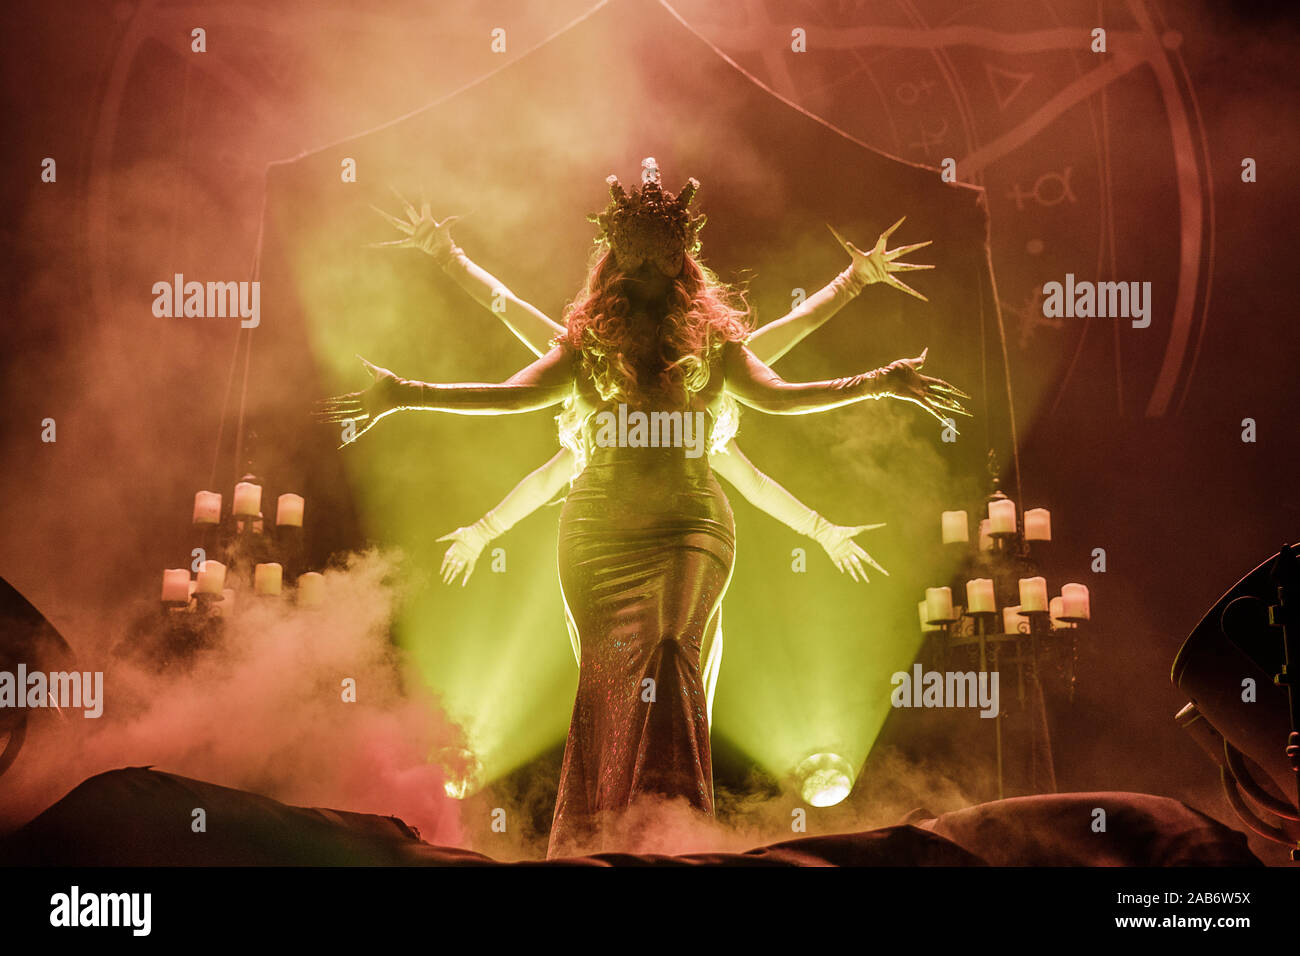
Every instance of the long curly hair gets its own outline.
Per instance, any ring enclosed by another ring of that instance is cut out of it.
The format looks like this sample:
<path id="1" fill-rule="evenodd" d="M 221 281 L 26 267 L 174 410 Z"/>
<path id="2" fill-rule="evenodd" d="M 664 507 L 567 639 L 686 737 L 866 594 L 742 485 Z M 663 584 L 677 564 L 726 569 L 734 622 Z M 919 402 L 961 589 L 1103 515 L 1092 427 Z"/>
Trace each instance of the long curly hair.
<path id="1" fill-rule="evenodd" d="M 744 341 L 751 332 L 744 293 L 723 283 L 709 268 L 689 254 L 684 255 L 680 273 L 671 280 L 665 313 L 657 328 L 649 335 L 645 326 L 632 327 L 632 308 L 623 283 L 626 274 L 620 270 L 610 249 L 598 249 L 583 292 L 569 305 L 565 315 L 566 331 L 556 338 L 581 356 L 582 364 L 603 400 L 638 406 L 656 399 L 676 400 L 702 390 L 709 381 L 710 359 L 729 341 Z"/>
<path id="2" fill-rule="evenodd" d="M 565 310 L 565 330 L 557 335 L 552 345 L 565 345 L 581 356 L 582 368 L 589 374 L 602 400 L 637 406 L 656 399 L 676 405 L 708 385 L 712 359 L 729 341 L 745 341 L 752 330 L 744 291 L 728 285 L 689 252 L 684 254 L 681 271 L 671 281 L 665 314 L 653 335 L 646 335 L 646 327 L 633 328 L 632 307 L 623 282 L 625 276 L 609 247 L 597 246 L 584 289 Z M 571 400 L 557 418 L 561 443 L 575 453 L 575 476 L 584 468 L 587 454 L 580 437 L 582 423 Z M 721 452 L 738 428 L 739 408 L 725 395 L 711 434 L 710 453 Z"/>

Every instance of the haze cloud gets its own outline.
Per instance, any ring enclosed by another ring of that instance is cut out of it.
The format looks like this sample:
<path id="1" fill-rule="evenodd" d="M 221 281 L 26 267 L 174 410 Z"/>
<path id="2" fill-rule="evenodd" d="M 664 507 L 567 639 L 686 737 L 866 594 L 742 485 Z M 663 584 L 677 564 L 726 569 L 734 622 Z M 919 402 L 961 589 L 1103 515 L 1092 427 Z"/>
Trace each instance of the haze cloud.
<path id="1" fill-rule="evenodd" d="M 18 826 L 89 775 L 118 767 L 142 765 L 264 794 L 288 803 L 400 816 L 430 842 L 455 845 L 461 841 L 457 802 L 444 795 L 444 773 L 434 760 L 442 749 L 462 745 L 461 734 L 417 681 L 406 681 L 403 656 L 390 643 L 388 627 L 394 606 L 393 559 L 373 552 L 351 556 L 344 568 L 326 570 L 327 600 L 320 608 L 300 609 L 285 601 L 240 594 L 242 602 L 217 644 L 197 653 L 189 667 L 175 663 L 162 670 L 132 656 L 80 656 L 80 666 L 105 669 L 106 714 L 98 720 L 66 719 L 43 712 L 21 755 L 3 781 L 7 799 L 0 808 L 0 827 Z M 344 703 L 341 683 L 348 677 L 356 681 L 356 703 Z"/>

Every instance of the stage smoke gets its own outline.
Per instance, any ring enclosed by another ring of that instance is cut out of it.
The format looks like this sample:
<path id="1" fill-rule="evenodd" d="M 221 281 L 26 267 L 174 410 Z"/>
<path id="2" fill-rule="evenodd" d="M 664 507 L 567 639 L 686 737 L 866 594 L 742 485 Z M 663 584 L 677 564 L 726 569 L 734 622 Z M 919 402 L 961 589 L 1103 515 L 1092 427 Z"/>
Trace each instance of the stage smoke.
<path id="1" fill-rule="evenodd" d="M 397 562 L 374 552 L 350 556 L 345 567 L 325 571 L 326 597 L 322 606 L 308 609 L 242 592 L 240 606 L 213 644 L 162 669 L 130 652 L 155 634 L 133 632 L 126 644 L 111 634 L 99 652 L 79 651 L 78 668 L 104 671 L 105 711 L 99 719 L 64 720 L 44 713 L 11 771 L 1 780 L 0 829 L 17 827 L 92 774 L 124 766 L 143 765 L 269 796 L 287 803 L 399 816 L 431 843 L 455 845 L 461 840 L 457 802 L 446 796 L 444 772 L 434 759 L 444 749 L 464 746 L 461 735 L 418 681 L 404 681 L 404 658 L 390 643 L 388 628 L 397 596 L 390 582 Z"/>

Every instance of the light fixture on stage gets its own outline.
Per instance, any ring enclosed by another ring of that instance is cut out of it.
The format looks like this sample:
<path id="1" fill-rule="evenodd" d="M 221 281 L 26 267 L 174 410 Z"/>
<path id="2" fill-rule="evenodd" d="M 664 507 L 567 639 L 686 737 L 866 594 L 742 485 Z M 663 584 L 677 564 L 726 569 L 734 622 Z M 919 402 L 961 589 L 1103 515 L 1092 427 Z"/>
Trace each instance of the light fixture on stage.
<path id="1" fill-rule="evenodd" d="M 16 676 L 22 670 L 31 673 L 67 672 L 77 670 L 75 655 L 63 637 L 41 613 L 4 579 L 0 577 L 0 672 L 8 676 L 16 693 L 26 695 L 29 688 L 17 686 Z M 14 763 L 25 743 L 31 722 L 42 719 L 50 711 L 57 713 L 64 724 L 82 712 L 74 708 L 62 708 L 51 698 L 52 707 L 0 706 L 0 777 Z"/>
<path id="2" fill-rule="evenodd" d="M 1297 798 L 1297 765 L 1300 761 L 1300 695 L 1294 686 L 1300 625 L 1296 609 L 1300 596 L 1300 562 L 1295 545 L 1285 547 L 1245 576 L 1208 611 L 1180 648 L 1170 678 L 1191 700 L 1175 717 L 1219 766 L 1226 799 L 1246 825 L 1263 837 L 1290 847 L 1292 859 L 1300 860 L 1300 802 Z"/>
<path id="3" fill-rule="evenodd" d="M 446 795 L 454 799 L 464 799 L 478 790 L 482 784 L 482 764 L 472 752 L 463 748 L 445 748 L 439 755 L 439 762 L 447 775 L 444 787 Z"/>
<path id="4" fill-rule="evenodd" d="M 838 804 L 848 796 L 853 787 L 855 775 L 852 767 L 842 756 L 829 752 L 817 752 L 804 759 L 795 770 L 795 775 L 799 781 L 802 799 L 813 807 L 829 807 Z"/>

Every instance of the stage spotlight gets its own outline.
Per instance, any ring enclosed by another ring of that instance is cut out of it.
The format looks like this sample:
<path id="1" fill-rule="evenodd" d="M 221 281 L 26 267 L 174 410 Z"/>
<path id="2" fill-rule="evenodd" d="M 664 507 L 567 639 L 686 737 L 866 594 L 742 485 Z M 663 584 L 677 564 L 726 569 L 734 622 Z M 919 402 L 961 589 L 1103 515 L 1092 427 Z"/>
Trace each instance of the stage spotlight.
<path id="1" fill-rule="evenodd" d="M 0 671 L 14 675 L 21 664 L 30 672 L 43 671 L 65 671 L 75 669 L 75 657 L 70 646 L 41 613 L 4 579 L 0 577 Z M 5 707 L 0 710 L 0 776 L 14 763 L 23 747 L 29 730 L 29 721 L 43 719 L 52 712 L 59 715 L 61 723 L 67 723 L 69 711 L 57 708 L 30 710 L 26 708 Z M 74 716 L 81 711 L 71 710 Z"/>
<path id="2" fill-rule="evenodd" d="M 799 781 L 803 800 L 811 806 L 828 807 L 838 804 L 848 796 L 854 784 L 854 773 L 850 764 L 838 754 L 826 752 L 817 752 L 804 759 L 797 767 L 795 773 Z"/>
<path id="3" fill-rule="evenodd" d="M 1300 860 L 1300 805 L 1296 801 L 1296 764 L 1300 762 L 1300 703 L 1294 685 L 1297 632 L 1300 628 L 1294 607 L 1300 588 L 1300 565 L 1297 546 L 1287 546 L 1243 578 L 1211 608 L 1184 643 L 1173 665 L 1172 680 L 1192 701 L 1177 714 L 1177 719 L 1219 766 L 1226 799 L 1244 822 L 1258 834 L 1291 848 L 1293 859 Z"/>
<path id="4" fill-rule="evenodd" d="M 439 762 L 447 775 L 444 788 L 446 795 L 454 799 L 463 799 L 479 789 L 481 785 L 482 764 L 472 752 L 462 748 L 447 748 L 440 753 Z"/>

